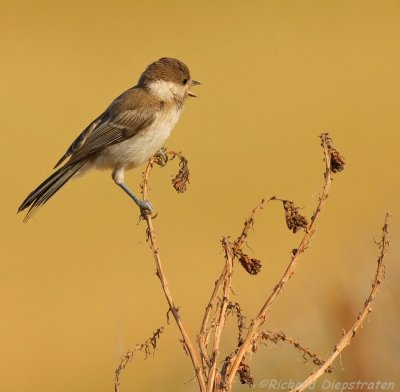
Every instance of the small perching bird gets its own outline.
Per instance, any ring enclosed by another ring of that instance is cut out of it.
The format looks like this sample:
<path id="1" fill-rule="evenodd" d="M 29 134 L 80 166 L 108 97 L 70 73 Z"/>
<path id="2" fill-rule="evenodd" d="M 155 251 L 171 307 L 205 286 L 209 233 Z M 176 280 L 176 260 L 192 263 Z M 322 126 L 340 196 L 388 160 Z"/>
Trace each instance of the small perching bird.
<path id="1" fill-rule="evenodd" d="M 98 117 L 78 136 L 55 166 L 55 169 L 68 158 L 67 162 L 30 193 L 20 206 L 18 212 L 29 208 L 24 220 L 26 223 L 41 205 L 45 204 L 70 178 L 82 175 L 92 168 L 99 169 L 111 169 L 114 181 L 119 186 L 131 197 L 143 213 L 151 213 L 152 207 L 150 202 L 141 200 L 127 188 L 124 182 L 124 175 L 125 171 L 139 166 L 160 150 L 178 120 L 183 108 L 185 100 L 188 96 L 197 96 L 190 91 L 190 87 L 201 83 L 191 79 L 188 67 L 182 62 L 173 58 L 161 58 L 148 66 L 141 76 L 136 86 L 129 89 L 115 99 L 105 111 Z"/>

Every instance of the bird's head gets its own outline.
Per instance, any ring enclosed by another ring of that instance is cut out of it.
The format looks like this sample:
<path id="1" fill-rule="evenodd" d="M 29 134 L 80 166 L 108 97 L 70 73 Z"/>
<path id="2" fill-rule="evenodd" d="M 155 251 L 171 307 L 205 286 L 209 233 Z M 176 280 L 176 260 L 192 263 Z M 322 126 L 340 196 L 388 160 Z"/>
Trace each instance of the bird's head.
<path id="1" fill-rule="evenodd" d="M 190 91 L 190 87 L 201 84 L 200 83 L 192 79 L 188 68 L 182 61 L 172 58 L 161 58 L 148 66 L 141 76 L 138 82 L 138 85 L 149 89 L 151 93 L 155 95 L 160 99 L 167 101 L 177 100 L 182 101 L 188 96 L 195 97 L 197 96 Z"/>

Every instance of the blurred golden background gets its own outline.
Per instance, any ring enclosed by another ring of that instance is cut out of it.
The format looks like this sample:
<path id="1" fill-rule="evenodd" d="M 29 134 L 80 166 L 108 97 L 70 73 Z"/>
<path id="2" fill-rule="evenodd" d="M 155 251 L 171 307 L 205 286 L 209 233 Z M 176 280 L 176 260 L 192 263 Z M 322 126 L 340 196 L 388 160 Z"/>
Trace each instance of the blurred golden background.
<path id="1" fill-rule="evenodd" d="M 323 178 L 322 153 L 317 135 L 328 130 L 338 150 L 347 158 L 346 171 L 337 175 L 316 235 L 293 278 L 274 306 L 265 327 L 284 331 L 326 358 L 343 332 L 351 326 L 369 291 L 376 264 L 377 248 L 372 239 L 379 238 L 385 211 L 391 212 L 391 243 L 386 280 L 369 319 L 327 379 L 341 381 L 394 381 L 399 389 L 398 358 L 400 353 L 399 316 L 399 193 L 400 5 L 399 1 L 208 1 L 198 2 L 170 1 L 60 2 L 3 0 L 0 5 L 2 142 L 1 264 L 0 293 L 2 319 L 0 329 L 2 391 L 112 391 L 113 373 L 121 356 L 163 324 L 166 328 L 154 357 L 138 356 L 123 373 L 121 391 L 197 391 L 189 361 L 180 346 L 175 325 L 166 325 L 167 306 L 158 282 L 143 223 L 138 225 L 138 210 L 112 180 L 108 172 L 94 172 L 67 185 L 25 226 L 15 210 L 28 193 L 42 181 L 78 133 L 120 93 L 135 83 L 146 65 L 163 56 L 177 57 L 187 63 L 194 78 L 204 84 L 195 89 L 200 98 L 188 100 L 185 111 L 166 146 L 184 152 L 190 162 L 192 177 L 188 193 L 176 195 L 169 182 L 176 169 L 175 162 L 153 173 L 151 199 L 159 214 L 155 222 L 166 273 L 182 316 L 194 338 L 203 310 L 223 261 L 219 240 L 224 235 L 238 235 L 245 217 L 263 196 L 277 195 L 294 201 L 309 218 L 315 208 Z M 263 261 L 262 273 L 254 277 L 236 267 L 233 290 L 250 319 L 278 280 L 301 236 L 287 231 L 281 206 L 273 203 L 260 214 L 248 242 L 254 255 Z M 260 350 L 251 360 L 256 389 L 263 390 L 262 380 L 271 379 L 302 381 L 312 370 L 292 348 L 270 346 Z M 236 338 L 233 319 L 223 340 L 227 354 Z M 138 192 L 141 169 L 127 174 L 127 183 Z M 248 390 L 237 382 L 235 390 Z"/>

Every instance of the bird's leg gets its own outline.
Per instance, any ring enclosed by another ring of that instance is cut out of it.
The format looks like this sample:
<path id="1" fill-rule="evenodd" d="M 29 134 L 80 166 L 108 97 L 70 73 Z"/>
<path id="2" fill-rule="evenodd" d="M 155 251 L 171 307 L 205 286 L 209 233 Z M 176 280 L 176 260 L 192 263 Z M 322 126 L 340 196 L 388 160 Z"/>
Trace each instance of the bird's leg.
<path id="1" fill-rule="evenodd" d="M 142 200 L 135 196 L 124 183 L 117 183 L 117 185 L 121 187 L 133 200 L 140 209 L 142 215 L 151 214 L 152 214 L 153 210 L 152 203 L 148 200 Z"/>
<path id="2" fill-rule="evenodd" d="M 169 159 L 166 153 L 167 150 L 166 147 L 162 147 L 154 156 L 154 158 L 157 160 L 155 161 L 159 166 L 163 167 L 166 165 Z"/>
<path id="3" fill-rule="evenodd" d="M 122 168 L 116 168 L 112 173 L 112 177 L 115 183 L 129 195 L 133 200 L 140 210 L 142 215 L 144 216 L 148 214 L 152 214 L 153 210 L 153 208 L 151 202 L 147 200 L 142 200 L 140 199 L 125 185 L 124 180 L 124 169 Z"/>

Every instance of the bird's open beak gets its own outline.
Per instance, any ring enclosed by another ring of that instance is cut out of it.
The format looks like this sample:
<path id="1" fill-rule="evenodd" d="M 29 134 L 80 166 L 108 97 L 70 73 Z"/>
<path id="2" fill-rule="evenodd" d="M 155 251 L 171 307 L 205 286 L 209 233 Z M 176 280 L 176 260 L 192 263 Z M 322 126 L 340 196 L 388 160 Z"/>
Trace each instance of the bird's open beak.
<path id="1" fill-rule="evenodd" d="M 195 80 L 192 80 L 191 86 L 201 85 L 201 83 Z M 190 91 L 188 91 L 188 95 L 192 97 L 197 97 L 197 95 L 196 95 Z"/>

